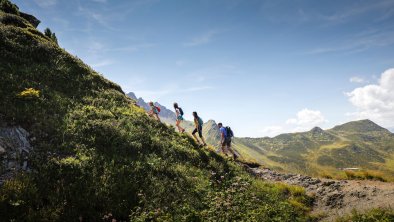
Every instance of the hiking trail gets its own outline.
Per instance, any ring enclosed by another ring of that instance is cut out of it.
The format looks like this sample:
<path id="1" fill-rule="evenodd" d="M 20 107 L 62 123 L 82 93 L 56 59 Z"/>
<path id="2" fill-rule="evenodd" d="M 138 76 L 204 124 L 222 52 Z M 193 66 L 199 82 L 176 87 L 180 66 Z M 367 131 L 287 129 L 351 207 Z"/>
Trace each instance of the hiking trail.
<path id="1" fill-rule="evenodd" d="M 265 168 L 255 168 L 243 163 L 243 165 L 251 174 L 268 181 L 285 183 L 291 185 L 297 185 L 305 188 L 307 194 L 315 197 L 315 201 L 313 207 L 312 214 L 317 215 L 322 215 L 322 221 L 331 221 L 340 216 L 344 216 L 350 214 L 353 209 L 357 209 L 360 212 L 366 211 L 370 209 L 382 207 L 385 208 L 394 208 L 394 183 L 390 182 L 385 182 L 365 180 L 340 180 L 315 178 L 298 174 L 285 173 L 281 173 Z"/>

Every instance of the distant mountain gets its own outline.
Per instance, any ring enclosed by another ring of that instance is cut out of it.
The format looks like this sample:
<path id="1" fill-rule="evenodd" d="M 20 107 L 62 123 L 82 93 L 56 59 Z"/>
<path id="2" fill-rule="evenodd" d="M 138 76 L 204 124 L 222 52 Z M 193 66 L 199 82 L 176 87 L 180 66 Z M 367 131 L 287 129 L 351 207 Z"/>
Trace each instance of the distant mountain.
<path id="1" fill-rule="evenodd" d="M 176 113 L 157 102 L 155 102 L 155 106 L 156 106 L 160 107 L 160 111 L 161 110 L 159 114 L 160 118 L 165 122 L 170 124 L 173 125 L 176 120 Z M 137 106 L 138 105 L 143 108 L 147 111 L 151 110 L 150 109 L 148 102 L 147 102 L 142 98 L 141 97 L 137 98 L 135 94 L 136 93 L 131 92 L 126 95 L 128 96 L 137 102 Z"/>
<path id="2" fill-rule="evenodd" d="M 203 135 L 206 140 L 206 142 L 214 146 L 217 146 L 219 142 L 220 138 L 219 130 L 217 124 L 214 120 L 208 120 L 203 126 Z M 162 121 L 168 124 L 175 126 L 176 119 L 176 115 L 175 112 L 167 108 L 159 103 L 155 102 L 155 105 L 160 107 L 161 111 L 159 115 Z M 147 111 L 151 109 L 150 108 L 147 102 L 142 98 L 137 98 L 137 96 L 132 92 L 131 92 L 126 95 L 128 96 L 137 102 L 137 106 L 138 105 L 143 108 Z M 194 124 L 193 122 L 188 120 L 184 120 L 182 124 L 182 127 L 186 129 L 187 132 L 191 132 L 194 128 Z"/>
<path id="3" fill-rule="evenodd" d="M 343 173 L 339 168 L 358 168 L 375 171 L 379 171 L 385 175 L 394 175 L 394 134 L 384 128 L 369 120 L 360 120 L 346 123 L 327 130 L 316 127 L 306 132 L 282 134 L 272 138 L 268 137 L 260 138 L 233 138 L 233 146 L 243 158 L 250 161 L 254 161 L 271 168 L 288 172 L 299 173 L 315 176 L 322 174 L 326 174 L 336 176 Z M 203 125 L 203 134 L 207 142 L 215 147 L 219 147 L 220 136 L 217 124 L 214 120 L 210 120 Z M 159 116 L 168 124 L 175 125 L 175 113 L 161 105 L 156 103 L 162 110 Z M 147 103 L 141 98 L 137 98 L 134 93 L 129 93 L 128 96 L 137 101 L 137 104 L 149 111 Z M 189 134 L 194 128 L 193 122 L 185 120 L 183 126 Z"/>
<path id="4" fill-rule="evenodd" d="M 337 126 L 336 126 L 331 130 L 334 131 L 338 131 L 357 132 L 361 133 L 366 132 L 389 132 L 388 130 L 378 125 L 370 120 L 366 119 L 364 120 L 362 120 L 350 122 Z"/>
<path id="5" fill-rule="evenodd" d="M 307 132 L 297 133 L 282 134 L 272 138 L 267 137 L 261 138 L 235 138 L 235 145 L 239 152 L 245 157 L 258 162 L 266 166 L 280 170 L 317 176 L 322 173 L 326 174 L 337 175 L 341 173 L 340 168 L 345 168 L 352 167 L 379 172 L 389 176 L 394 174 L 394 134 L 384 128 L 369 120 L 360 120 L 346 123 L 327 130 L 316 127 Z"/>

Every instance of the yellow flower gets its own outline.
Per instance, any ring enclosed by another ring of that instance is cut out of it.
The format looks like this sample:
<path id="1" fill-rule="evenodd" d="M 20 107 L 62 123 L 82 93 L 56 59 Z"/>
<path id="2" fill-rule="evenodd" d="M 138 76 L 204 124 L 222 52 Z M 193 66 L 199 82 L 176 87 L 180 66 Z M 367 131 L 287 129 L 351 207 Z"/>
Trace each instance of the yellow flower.
<path id="1" fill-rule="evenodd" d="M 40 97 L 40 91 L 32 88 L 26 88 L 25 90 L 17 94 L 19 95 L 16 96 L 23 98 L 36 98 Z"/>

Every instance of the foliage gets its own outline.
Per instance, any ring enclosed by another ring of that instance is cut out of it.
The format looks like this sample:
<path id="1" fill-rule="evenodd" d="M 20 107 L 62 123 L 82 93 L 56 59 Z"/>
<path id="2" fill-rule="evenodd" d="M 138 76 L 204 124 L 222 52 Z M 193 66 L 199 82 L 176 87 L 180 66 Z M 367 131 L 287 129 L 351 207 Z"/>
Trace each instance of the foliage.
<path id="1" fill-rule="evenodd" d="M 57 38 L 55 34 L 56 33 L 54 33 L 48 28 L 47 27 L 44 31 L 44 35 L 51 39 L 51 40 L 57 44 L 58 44 Z"/>
<path id="2" fill-rule="evenodd" d="M 19 15 L 19 8 L 14 4 L 13 4 L 8 0 L 0 0 L 0 11 L 4 11 L 4 12 L 12 14 Z"/>
<path id="3" fill-rule="evenodd" d="M 346 178 L 347 179 L 367 180 L 375 180 L 384 182 L 387 181 L 381 173 L 378 173 L 370 171 L 362 171 L 358 172 L 346 170 L 345 172 Z"/>
<path id="4" fill-rule="evenodd" d="M 390 209 L 374 209 L 365 213 L 361 213 L 356 211 L 353 211 L 351 215 L 345 217 L 339 218 L 335 221 L 340 222 L 389 222 L 394 221 L 394 210 Z"/>
<path id="5" fill-rule="evenodd" d="M 30 158 L 32 171 L 21 175 L 5 183 L 0 189 L 0 221 L 75 221 L 81 218 L 85 221 L 94 221 L 114 219 L 124 221 L 145 221 L 149 220 L 164 221 L 306 221 L 310 201 L 303 191 L 298 188 L 286 187 L 266 183 L 250 176 L 237 165 L 224 159 L 211 150 L 199 148 L 191 137 L 175 133 L 173 129 L 149 118 L 142 109 L 133 105 L 132 101 L 125 96 L 119 86 L 105 79 L 77 58 L 69 54 L 21 18 L 21 25 L 0 23 L 0 71 L 2 78 L 0 85 L 0 115 L 9 124 L 23 126 L 34 138 L 34 152 Z M 35 98 L 25 100 L 19 96 Z M 10 14 L 1 12 L 5 17 Z"/>

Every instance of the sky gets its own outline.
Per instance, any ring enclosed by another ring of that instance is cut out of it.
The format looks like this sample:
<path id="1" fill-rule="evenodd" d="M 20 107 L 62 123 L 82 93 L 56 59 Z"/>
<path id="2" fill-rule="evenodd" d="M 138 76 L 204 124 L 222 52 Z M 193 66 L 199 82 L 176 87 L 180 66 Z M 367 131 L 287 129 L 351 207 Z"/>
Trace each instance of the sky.
<path id="1" fill-rule="evenodd" d="M 157 101 L 170 109 L 175 101 L 182 107 L 186 114 L 186 118 L 191 119 L 191 112 L 197 111 L 204 121 L 212 119 L 232 127 L 236 136 L 249 137 L 273 136 L 287 132 L 307 131 L 316 126 L 326 129 L 349 121 L 368 118 L 382 126 L 394 131 L 394 0 L 355 1 L 341 0 L 310 1 L 298 0 L 291 1 L 273 0 L 101 0 L 13 0 L 22 11 L 35 15 L 41 22 L 38 28 L 43 31 L 47 26 L 56 34 L 60 46 L 81 59 L 102 75 L 119 84 L 126 93 L 132 92 L 148 101 Z"/>

